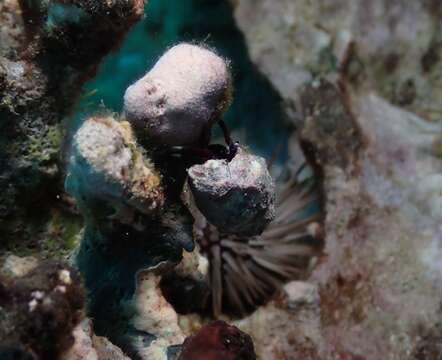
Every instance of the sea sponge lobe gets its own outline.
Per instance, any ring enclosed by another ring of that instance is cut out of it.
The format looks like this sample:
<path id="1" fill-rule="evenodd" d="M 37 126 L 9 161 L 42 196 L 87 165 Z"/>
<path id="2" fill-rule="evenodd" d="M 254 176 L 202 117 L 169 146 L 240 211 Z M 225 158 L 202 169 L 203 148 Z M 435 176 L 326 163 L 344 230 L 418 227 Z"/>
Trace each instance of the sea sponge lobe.
<path id="1" fill-rule="evenodd" d="M 139 129 L 145 130 L 151 139 L 156 142 L 173 146 L 188 145 L 195 145 L 208 140 L 211 127 L 229 105 L 231 89 L 231 79 L 228 62 L 210 50 L 200 46 L 185 43 L 181 43 L 168 50 L 147 74 L 128 88 L 124 97 L 124 108 L 127 120 Z"/>

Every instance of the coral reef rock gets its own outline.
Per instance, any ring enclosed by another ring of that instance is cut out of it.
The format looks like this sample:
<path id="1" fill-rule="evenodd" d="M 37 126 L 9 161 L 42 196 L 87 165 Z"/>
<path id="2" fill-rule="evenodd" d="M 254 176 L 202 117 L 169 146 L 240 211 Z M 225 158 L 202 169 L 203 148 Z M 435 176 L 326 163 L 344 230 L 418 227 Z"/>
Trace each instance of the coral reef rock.
<path id="1" fill-rule="evenodd" d="M 291 358 L 300 359 L 442 359 L 440 340 L 442 281 L 440 269 L 440 250 L 442 237 L 440 204 L 441 142 L 442 127 L 440 119 L 440 79 L 437 75 L 441 65 L 440 28 L 442 9 L 439 1 L 410 2 L 381 0 L 369 1 L 300 1 L 240 0 L 234 2 L 236 19 L 247 40 L 252 59 L 267 76 L 284 100 L 287 116 L 299 130 L 292 140 L 298 141 L 321 178 L 324 191 L 325 222 L 324 226 L 325 256 L 319 261 L 307 282 L 317 287 L 319 298 L 318 303 L 305 310 L 316 323 L 314 331 L 301 320 L 292 344 L 275 342 L 267 345 L 257 339 L 257 353 L 267 359 Z M 253 315 L 242 323 L 255 340 L 259 334 L 273 335 L 275 340 L 292 336 L 289 324 L 266 330 L 253 330 Z M 269 319 L 278 312 L 269 306 L 258 311 Z M 303 346 L 297 346 L 300 338 L 304 338 Z"/>
<path id="2" fill-rule="evenodd" d="M 132 324 L 138 333 L 143 333 L 150 336 L 151 340 L 147 344 L 145 338 L 134 337 L 134 346 L 138 349 L 138 353 L 141 358 L 147 360 L 151 359 L 168 360 L 168 349 L 170 346 L 179 345 L 184 341 L 184 335 L 178 324 L 178 318 L 176 313 L 172 306 L 167 302 L 163 295 L 160 287 L 161 273 L 164 272 L 173 265 L 165 262 L 146 270 L 140 271 L 137 275 L 137 287 L 134 296 L 134 306 L 138 312 L 132 320 Z"/>
<path id="3" fill-rule="evenodd" d="M 119 348 L 114 345 L 106 338 L 97 336 L 93 334 L 91 321 L 89 319 L 85 319 L 74 329 L 73 334 L 75 341 L 73 346 L 61 356 L 61 360 L 131 360 Z"/>
<path id="4" fill-rule="evenodd" d="M 47 359 L 53 359 L 60 355 L 74 344 L 74 329 L 80 322 L 84 315 L 83 309 L 85 300 L 84 291 L 77 271 L 58 262 L 44 261 L 23 276 L 13 277 L 1 274 L 0 281 L 0 358 Z"/>
<path id="5" fill-rule="evenodd" d="M 197 253 L 191 255 L 184 253 L 194 251 L 192 228 L 194 220 L 186 202 L 184 186 L 188 175 L 187 169 L 209 159 L 220 160 L 223 167 L 220 181 L 231 187 L 225 191 L 234 195 L 219 198 L 216 205 L 228 212 L 235 206 L 235 214 L 226 214 L 232 231 L 257 234 L 273 218 L 275 187 L 264 159 L 248 154 L 231 140 L 229 130 L 219 117 L 227 107 L 230 94 L 230 75 L 226 61 L 209 50 L 189 44 L 180 44 L 169 50 L 146 76 L 126 90 L 124 120 L 119 120 L 115 114 L 90 116 L 76 132 L 73 138 L 65 189 L 77 200 L 86 224 L 81 243 L 76 254 L 76 263 L 83 275 L 89 294 L 89 314 L 94 320 L 94 329 L 98 335 L 107 337 L 130 356 L 139 359 L 164 359 L 178 354 L 185 336 L 178 324 L 177 309 L 187 312 L 205 309 L 210 294 L 207 282 L 207 260 Z M 152 125 L 164 120 L 166 133 L 146 134 L 133 131 L 140 125 L 133 116 L 139 116 Z M 165 91 L 165 115 L 153 120 L 150 106 L 159 105 L 150 98 L 157 91 Z M 209 144 L 211 127 L 218 120 L 227 145 Z M 169 135 L 195 146 L 176 147 L 180 142 L 169 141 Z M 234 178 L 229 183 L 227 161 Z M 194 122 L 184 127 L 183 121 Z M 190 134 L 193 140 L 184 140 Z M 226 195 L 221 191 L 214 195 Z"/>
<path id="6" fill-rule="evenodd" d="M 161 180 L 152 165 L 143 155 L 143 151 L 137 147 L 129 123 L 125 122 L 118 122 L 111 117 L 92 117 L 85 121 L 74 137 L 73 151 L 71 156 L 70 171 L 66 181 L 66 188 L 80 199 L 82 197 L 76 192 L 81 191 L 84 196 L 88 195 L 114 202 L 119 212 L 124 213 L 123 207 L 128 208 L 132 207 L 146 214 L 150 214 L 163 205 L 164 195 L 161 186 Z"/>
<path id="7" fill-rule="evenodd" d="M 104 1 L 76 0 L 60 1 L 56 0 L 36 1 L 7 0 L 0 2 L 0 128 L 0 187 L 5 190 L 0 194 L 0 231 L 2 235 L 1 250 L 22 249 L 35 252 L 46 251 L 51 238 L 50 225 L 53 221 L 71 221 L 72 216 L 63 191 L 62 153 L 65 128 L 63 121 L 71 112 L 81 93 L 82 87 L 88 79 L 93 77 L 101 60 L 119 45 L 124 35 L 143 14 L 144 4 L 143 0 L 126 0 Z M 70 229 L 63 231 L 62 238 L 70 237 Z M 65 248 L 69 248 L 70 241 L 66 240 Z"/>

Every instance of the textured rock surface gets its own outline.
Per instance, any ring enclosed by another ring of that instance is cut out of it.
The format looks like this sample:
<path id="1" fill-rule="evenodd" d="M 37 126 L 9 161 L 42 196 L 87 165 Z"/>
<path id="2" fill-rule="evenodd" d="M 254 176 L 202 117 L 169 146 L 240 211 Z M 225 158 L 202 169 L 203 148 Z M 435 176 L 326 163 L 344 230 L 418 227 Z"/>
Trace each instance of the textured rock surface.
<path id="1" fill-rule="evenodd" d="M 97 116 L 87 119 L 75 135 L 73 142 L 73 149 L 70 161 L 69 172 L 66 182 L 66 187 L 82 204 L 81 197 L 87 196 L 107 200 L 115 205 L 118 211 L 130 217 L 130 206 L 144 214 L 150 214 L 161 209 L 164 199 L 160 176 L 137 145 L 129 123 L 116 121 L 111 117 L 101 117 Z"/>
<path id="2" fill-rule="evenodd" d="M 319 296 L 317 286 L 301 282 L 293 282 L 287 284 L 284 291 L 272 301 L 261 307 L 247 318 L 233 322 L 237 327 L 249 334 L 253 339 L 258 359 L 295 359 L 316 360 L 320 359 L 318 342 L 321 338 L 321 312 L 319 306 Z"/>
<path id="3" fill-rule="evenodd" d="M 145 338 L 135 337 L 133 340 L 133 345 L 138 351 L 138 356 L 144 360 L 154 359 L 163 360 L 167 360 L 168 356 L 168 346 L 179 345 L 183 342 L 185 337 L 181 329 L 178 325 L 178 317 L 174 309 L 166 300 L 162 294 L 160 286 L 161 274 L 174 266 L 165 262 L 152 268 L 140 271 L 137 275 L 137 287 L 133 298 L 134 306 L 137 311 L 136 315 L 132 320 L 132 324 L 137 331 L 146 335 Z M 146 336 L 150 338 L 150 341 L 146 342 Z"/>
<path id="4" fill-rule="evenodd" d="M 296 331 L 287 323 L 275 320 L 281 310 L 268 307 L 259 310 L 272 326 L 265 331 L 254 328 L 255 314 L 243 322 L 253 337 L 274 338 L 274 342 L 256 341 L 258 354 L 266 354 L 265 359 L 438 359 L 442 357 L 440 342 L 442 279 L 440 271 L 441 224 L 440 203 L 440 175 L 442 167 L 440 152 L 442 125 L 440 118 L 440 78 L 436 75 L 440 66 L 440 35 L 441 7 L 439 2 L 371 1 L 258 1 L 236 0 L 235 16 L 244 32 L 254 61 L 270 79 L 285 101 L 287 114 L 298 127 L 302 146 L 322 177 L 325 195 L 325 255 L 308 281 L 319 289 L 318 302 L 306 310 L 307 320 L 301 318 Z"/>
<path id="5" fill-rule="evenodd" d="M 93 334 L 92 324 L 90 319 L 85 319 L 73 330 L 74 344 L 69 350 L 62 354 L 61 360 L 131 360 L 119 348 L 114 345 L 106 338 L 97 336 Z"/>
<path id="6" fill-rule="evenodd" d="M 61 151 L 63 146 L 64 128 L 62 121 L 69 113 L 80 95 L 82 85 L 95 74 L 98 65 L 105 55 L 118 46 L 123 36 L 143 14 L 144 2 L 140 0 L 101 2 L 97 3 L 86 0 L 58 1 L 30 1 L 9 0 L 0 2 L 0 187 L 4 189 L 0 195 L 0 229 L 3 239 L 0 250 L 13 250 L 28 253 L 34 251 L 46 252 L 47 256 L 56 253 L 50 250 L 52 240 L 63 242 L 62 248 L 72 248 L 72 232 L 78 230 L 69 225 L 76 220 L 63 191 Z M 59 223 L 60 234 L 54 237 L 51 231 L 54 221 Z"/>
<path id="7" fill-rule="evenodd" d="M 14 255 L 10 255 L 5 258 L 1 271 L 7 275 L 15 277 L 19 277 L 23 276 L 27 274 L 38 266 L 38 259 L 32 256 L 26 257 L 21 257 Z"/>
<path id="8" fill-rule="evenodd" d="M 327 260 L 317 268 L 312 280 L 321 284 L 322 331 L 327 348 L 322 355 L 326 357 L 340 352 L 353 354 L 366 359 L 376 359 L 386 353 L 392 358 L 418 358 L 423 337 L 432 332 L 442 319 L 439 300 L 442 294 L 438 255 L 441 238 L 440 215 L 435 216 L 433 205 L 424 199 L 434 192 L 434 186 L 425 186 L 442 170 L 440 160 L 431 153 L 432 144 L 440 135 L 442 125 L 429 123 L 413 114 L 397 108 L 374 95 L 367 95 L 352 99 L 351 106 L 365 139 L 365 147 L 357 152 L 351 163 L 344 167 L 329 161 L 324 168 L 326 192 L 328 197 L 327 216 L 325 227 Z M 431 357 L 441 357 L 440 349 L 431 348 Z M 305 136 L 310 139 L 315 136 L 306 129 Z M 322 120 L 312 120 L 319 129 Z"/>
<path id="9" fill-rule="evenodd" d="M 298 88 L 319 74 L 328 74 L 345 64 L 351 74 L 350 79 L 360 88 L 373 89 L 381 96 L 391 103 L 404 107 L 430 120 L 440 119 L 440 108 L 437 104 L 441 94 L 440 63 L 441 44 L 440 31 L 441 3 L 437 1 L 427 0 L 413 2 L 380 0 L 367 1 L 361 0 L 352 1 L 338 0 L 299 1 L 281 0 L 274 2 L 267 0 L 239 0 L 231 2 L 235 4 L 235 16 L 239 26 L 245 34 L 252 58 L 288 103 L 292 105 Z M 352 43 L 349 55 L 348 45 Z"/>
<path id="10" fill-rule="evenodd" d="M 77 271 L 60 263 L 50 261 L 40 262 L 40 264 L 22 276 L 13 276 L 0 274 L 0 358 L 48 359 L 55 358 L 71 347 L 74 343 L 73 331 L 84 315 L 83 311 L 85 298 L 83 288 Z"/>
<path id="11" fill-rule="evenodd" d="M 98 336 L 93 336 L 92 338 L 94 347 L 96 351 L 98 356 L 98 360 L 132 360 L 124 354 L 122 350 L 110 342 L 107 338 Z"/>
<path id="12" fill-rule="evenodd" d="M 61 356 L 61 360 L 98 360 L 98 355 L 96 350 L 94 349 L 92 339 L 92 330 L 90 322 L 87 320 L 85 320 L 77 326 L 73 331 L 74 343 L 72 347 Z"/>

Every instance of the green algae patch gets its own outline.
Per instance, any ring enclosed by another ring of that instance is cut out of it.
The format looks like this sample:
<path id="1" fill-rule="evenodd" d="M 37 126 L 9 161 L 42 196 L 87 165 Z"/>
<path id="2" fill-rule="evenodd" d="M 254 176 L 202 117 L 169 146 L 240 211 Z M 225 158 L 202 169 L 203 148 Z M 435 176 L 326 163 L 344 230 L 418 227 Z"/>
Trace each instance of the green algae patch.
<path id="1" fill-rule="evenodd" d="M 67 213 L 59 209 L 55 208 L 51 209 L 49 217 L 44 215 L 40 218 L 34 218 L 25 229 L 21 228 L 21 234 L 17 238 L 11 237 L 7 238 L 2 246 L 3 251 L 6 253 L 10 252 L 20 257 L 27 256 L 36 255 L 41 258 L 49 258 L 62 259 L 67 257 L 76 247 L 80 240 L 83 227 L 83 221 L 79 216 Z M 14 222 L 11 222 L 9 231 L 14 229 Z"/>
<path id="2" fill-rule="evenodd" d="M 48 126 L 39 134 L 28 137 L 28 143 L 26 149 L 26 154 L 25 158 L 29 160 L 36 160 L 43 163 L 52 161 L 56 161 L 58 156 L 63 137 L 63 132 L 60 125 L 59 124 Z"/>
<path id="3" fill-rule="evenodd" d="M 48 223 L 46 234 L 41 243 L 42 251 L 47 257 L 60 258 L 68 256 L 76 247 L 80 242 L 83 223 L 80 218 L 73 216 L 67 216 L 54 209 L 51 219 Z"/>

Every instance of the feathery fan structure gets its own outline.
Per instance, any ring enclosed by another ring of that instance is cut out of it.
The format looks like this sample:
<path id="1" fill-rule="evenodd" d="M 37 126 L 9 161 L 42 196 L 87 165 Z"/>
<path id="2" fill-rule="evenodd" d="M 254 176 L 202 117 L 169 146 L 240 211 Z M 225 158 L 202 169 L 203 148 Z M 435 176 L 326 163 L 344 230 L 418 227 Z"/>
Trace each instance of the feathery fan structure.
<path id="1" fill-rule="evenodd" d="M 197 217 L 194 227 L 196 239 L 200 245 L 202 253 L 208 258 L 210 263 L 209 280 L 212 296 L 212 311 L 215 318 L 224 313 L 240 316 L 245 316 L 264 303 L 286 282 L 290 280 L 303 278 L 310 267 L 312 259 L 320 255 L 322 247 L 322 240 L 320 223 L 322 216 L 319 206 L 321 200 L 318 185 L 312 177 L 299 181 L 299 176 L 305 166 L 302 166 L 293 178 L 280 188 L 277 201 L 276 218 L 268 226 L 261 235 L 252 237 L 242 237 L 220 233 L 215 226 L 211 225 L 201 216 Z"/>

